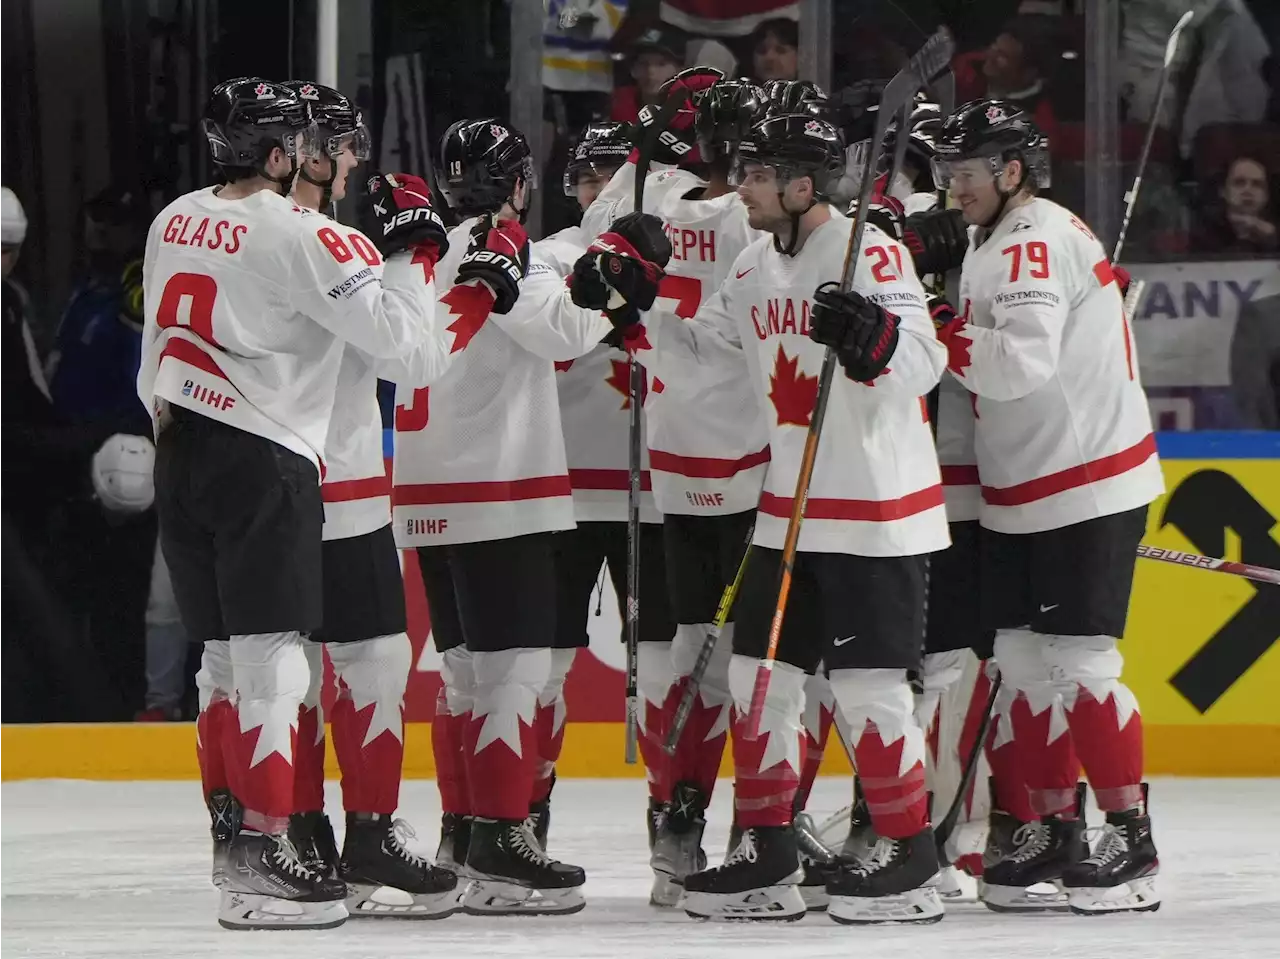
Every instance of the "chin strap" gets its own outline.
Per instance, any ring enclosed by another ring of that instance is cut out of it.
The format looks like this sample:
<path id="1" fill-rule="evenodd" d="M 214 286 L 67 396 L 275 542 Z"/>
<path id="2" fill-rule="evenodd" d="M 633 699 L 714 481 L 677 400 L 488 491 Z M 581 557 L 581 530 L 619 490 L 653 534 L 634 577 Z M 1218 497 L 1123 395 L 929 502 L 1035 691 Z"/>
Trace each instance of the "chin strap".
<path id="1" fill-rule="evenodd" d="M 309 175 L 305 167 L 296 167 L 298 176 L 306 182 L 321 188 L 322 194 L 318 209 L 323 213 L 330 206 L 332 199 L 332 187 L 336 178 L 337 170 L 336 163 L 330 157 L 331 172 L 327 179 L 316 179 Z"/>
<path id="2" fill-rule="evenodd" d="M 783 192 L 779 190 L 778 195 L 780 205 L 784 213 L 788 214 L 790 221 L 790 236 L 785 248 L 780 244 L 778 235 L 774 234 L 773 241 L 774 249 L 782 255 L 793 256 L 798 242 L 799 230 L 801 217 L 816 205 L 818 201 L 815 196 L 804 210 L 798 212 L 787 209 Z"/>
<path id="3" fill-rule="evenodd" d="M 272 176 L 266 171 L 265 161 L 256 171 L 258 175 L 267 180 L 276 184 L 278 192 L 283 196 L 288 196 L 295 176 L 299 173 L 300 168 L 295 155 L 290 155 L 290 170 L 286 175 L 279 177 Z"/>

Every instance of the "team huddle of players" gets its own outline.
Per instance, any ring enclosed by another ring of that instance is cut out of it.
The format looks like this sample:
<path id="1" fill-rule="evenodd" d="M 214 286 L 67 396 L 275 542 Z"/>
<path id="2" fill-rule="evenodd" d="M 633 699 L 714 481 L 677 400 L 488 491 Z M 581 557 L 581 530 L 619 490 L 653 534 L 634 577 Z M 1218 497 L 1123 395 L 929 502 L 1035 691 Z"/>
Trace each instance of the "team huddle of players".
<path id="1" fill-rule="evenodd" d="M 370 145 L 359 114 L 341 93 L 314 83 L 232 79 L 214 90 L 204 128 L 225 183 L 176 199 L 153 224 L 145 256 L 146 326 L 138 393 L 155 417 L 161 540 L 187 630 L 206 639 L 200 676 L 199 761 L 212 824 L 220 923 L 230 928 L 328 928 L 351 916 L 399 918 L 575 912 L 583 907 L 584 870 L 549 858 L 550 801 L 563 734 L 565 678 L 581 646 L 601 564 L 626 595 L 629 367 L 644 368 L 639 745 L 648 771 L 652 904 L 715 919 L 796 919 L 817 908 L 843 924 L 936 922 L 955 867 L 979 876 L 981 899 L 994 910 L 1097 913 L 1158 908 L 1137 703 L 1118 677 L 1135 550 L 1162 481 L 1116 273 L 1088 227 L 1050 200 L 1047 143 L 1015 105 L 977 100 L 946 116 L 924 102 L 892 137 L 908 137 L 902 169 L 882 171 L 850 289 L 839 286 L 854 220 L 829 202 L 869 144 L 849 141 L 819 89 L 803 82 L 756 85 L 698 67 L 676 76 L 634 125 L 593 124 L 584 131 L 564 178 L 584 210 L 582 224 L 531 244 L 522 225 L 536 178 L 523 136 L 496 118 L 455 122 L 441 142 L 438 190 L 457 224 L 447 230 L 422 179 L 399 173 L 367 178 L 357 231 L 325 215 Z M 397 549 L 416 549 L 443 668 L 432 739 L 444 820 L 435 864 L 413 854 L 397 810 L 403 747 L 402 700 L 411 666 Z M 756 730 L 747 720 L 758 666 L 769 644 L 783 545 L 826 351 L 838 360 L 806 504 L 786 616 Z M 832 724 L 858 769 L 851 817 L 835 855 L 816 840 L 803 811 Z M 322 648 L 327 648 L 339 689 L 330 717 L 347 821 L 341 852 L 323 808 Z M 710 869 L 702 845 L 705 815 L 727 740 L 735 766 L 732 836 L 723 864 Z M 720 631 L 673 753 L 663 748 L 727 582 L 742 578 L 730 622 Z M 992 784 L 961 797 L 961 827 L 937 838 L 930 823 L 955 800 L 966 758 L 983 751 Z M 397 384 L 393 476 L 384 476 L 377 379 Z M 1081 766 L 1107 822 L 1086 841 Z M 993 682 L 999 684 L 989 738 L 975 747 Z M 635 147 L 642 139 L 653 149 L 653 169 L 638 170 Z"/>

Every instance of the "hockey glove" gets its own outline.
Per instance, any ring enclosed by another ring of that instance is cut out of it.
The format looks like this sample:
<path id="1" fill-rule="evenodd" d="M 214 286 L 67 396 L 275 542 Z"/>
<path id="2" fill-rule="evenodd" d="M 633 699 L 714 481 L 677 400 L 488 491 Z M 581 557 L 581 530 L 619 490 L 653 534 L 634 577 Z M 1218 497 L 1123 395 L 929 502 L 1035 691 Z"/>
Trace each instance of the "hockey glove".
<path id="1" fill-rule="evenodd" d="M 941 334 L 945 331 L 949 331 L 954 329 L 964 321 L 945 298 L 938 296 L 932 296 L 925 302 L 936 330 Z"/>
<path id="2" fill-rule="evenodd" d="M 957 210 L 938 210 L 912 215 L 906 219 L 903 236 L 903 242 L 911 253 L 918 275 L 941 274 L 961 266 L 968 247 L 968 235 L 962 212 Z"/>
<path id="3" fill-rule="evenodd" d="M 1126 296 L 1132 280 L 1130 271 L 1123 267 L 1119 266 L 1112 266 L 1112 272 L 1122 297 Z"/>
<path id="4" fill-rule="evenodd" d="M 873 196 L 869 205 L 868 222 L 874 225 L 894 239 L 901 241 L 903 237 L 905 213 L 902 203 L 895 197 L 877 191 Z M 856 216 L 858 202 L 856 198 L 849 204 L 848 217 Z"/>
<path id="5" fill-rule="evenodd" d="M 837 283 L 829 282 L 818 287 L 814 294 L 809 336 L 815 341 L 832 348 L 836 353 L 848 377 L 859 382 L 869 382 L 885 370 L 898 344 L 898 318 L 855 292 L 841 292 Z"/>
<path id="6" fill-rule="evenodd" d="M 638 257 L 664 270 L 672 255 L 672 246 L 661 219 L 651 214 L 633 212 L 620 217 L 610 226 L 608 233 L 620 236 L 633 247 Z"/>
<path id="7" fill-rule="evenodd" d="M 457 272 L 457 282 L 480 281 L 493 292 L 495 299 L 492 312 L 505 315 L 511 310 L 519 296 L 521 280 L 527 275 L 529 263 L 529 242 L 523 226 L 515 219 L 497 221 L 496 225 L 486 216 L 479 220 L 471 232 L 469 251 L 462 259 Z"/>
<path id="8" fill-rule="evenodd" d="M 431 207 L 429 186 L 419 177 L 407 174 L 376 174 L 368 178 L 360 213 L 361 227 L 385 258 L 410 248 L 425 248 L 433 263 L 447 251 L 446 228 L 441 218 Z"/>
<path id="9" fill-rule="evenodd" d="M 652 158 L 658 162 L 672 164 L 701 161 L 701 153 L 697 146 L 695 123 L 698 104 L 704 91 L 725 77 L 721 71 L 708 67 L 692 67 L 677 74 L 660 89 L 658 104 L 648 104 L 640 109 L 636 125 L 639 136 L 637 142 L 643 142 L 666 103 L 675 97 L 681 103 L 664 130 L 659 132 Z"/>

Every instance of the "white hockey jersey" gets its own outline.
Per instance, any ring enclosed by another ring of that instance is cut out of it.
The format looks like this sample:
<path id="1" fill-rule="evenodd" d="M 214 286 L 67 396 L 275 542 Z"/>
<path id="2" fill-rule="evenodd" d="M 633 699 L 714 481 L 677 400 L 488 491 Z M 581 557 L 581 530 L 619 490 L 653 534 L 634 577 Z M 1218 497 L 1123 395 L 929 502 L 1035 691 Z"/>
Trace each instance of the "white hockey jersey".
<path id="1" fill-rule="evenodd" d="M 323 456 L 342 356 L 349 343 L 373 356 L 393 357 L 408 353 L 421 342 L 426 353 L 438 356 L 446 349 L 435 337 L 435 304 L 424 272 L 406 252 L 385 263 L 364 234 L 303 208 L 270 190 L 241 199 L 222 199 L 210 187 L 176 199 L 151 225 L 144 262 L 145 316 L 141 362 L 137 380 L 139 396 L 155 418 L 162 400 L 192 409 L 213 419 L 272 440 L 314 461 L 324 476 Z"/>
<path id="2" fill-rule="evenodd" d="M 1052 529 L 1146 505 L 1164 490 L 1146 399 L 1138 377 L 1137 358 L 1107 254 L 1088 228 L 1065 208 L 1038 197 L 1006 214 L 980 246 L 973 236 L 963 267 L 959 308 L 965 321 L 949 339 L 949 368 L 976 397 L 976 454 L 982 485 L 982 524 L 999 532 L 1026 533 Z"/>
<path id="3" fill-rule="evenodd" d="M 398 545 L 405 547 L 484 541 L 572 528 L 575 522 L 553 363 L 588 353 L 612 328 L 604 314 L 574 306 L 563 278 L 583 249 L 559 237 L 532 244 L 530 267 L 516 304 L 506 315 L 489 314 L 490 294 L 471 285 L 453 285 L 475 221 L 467 220 L 449 233 L 450 250 L 436 268 L 442 325 L 454 335 L 451 349 L 458 353 L 453 366 L 433 386 L 423 386 L 415 371 L 396 364 L 380 364 L 380 374 L 398 383 L 393 466 L 393 515 Z"/>
<path id="4" fill-rule="evenodd" d="M 923 398 L 940 378 L 947 357 L 925 309 L 924 295 L 905 248 L 873 226 L 867 227 L 853 287 L 899 317 L 899 342 L 887 369 L 871 383 L 852 382 L 837 368 L 810 489 L 799 550 L 873 556 L 915 555 L 945 549 L 949 540 L 939 469 Z M 825 349 L 808 337 L 812 293 L 821 283 L 839 279 L 853 222 L 833 212 L 830 220 L 816 227 L 794 259 L 777 252 L 768 236 L 752 244 L 733 264 L 731 276 L 689 322 L 657 310 L 651 312 L 649 334 L 664 363 L 684 364 L 692 375 L 733 369 L 715 354 L 744 349 L 758 357 L 753 376 L 758 404 L 769 428 L 772 459 L 766 477 L 754 542 L 770 548 L 782 549 Z"/>
<path id="5" fill-rule="evenodd" d="M 675 370 L 664 370 L 661 356 L 641 337 L 638 354 L 653 379 L 645 409 L 649 455 L 656 504 L 663 513 L 716 516 L 755 509 L 769 459 L 768 433 L 754 396 L 748 353 L 722 354 L 720 359 L 733 363 L 735 376 L 710 376 L 716 385 L 712 388 Z M 663 219 L 673 253 L 659 291 L 660 308 L 687 319 L 721 286 L 738 254 L 763 234 L 749 227 L 745 207 L 734 192 L 708 200 L 688 199 L 689 192 L 707 188 L 707 183 L 686 170 L 671 168 L 650 173 L 645 184 L 645 210 Z M 614 176 L 597 201 L 608 206 L 611 218 L 630 212 L 634 204 L 635 164 L 630 161 Z"/>

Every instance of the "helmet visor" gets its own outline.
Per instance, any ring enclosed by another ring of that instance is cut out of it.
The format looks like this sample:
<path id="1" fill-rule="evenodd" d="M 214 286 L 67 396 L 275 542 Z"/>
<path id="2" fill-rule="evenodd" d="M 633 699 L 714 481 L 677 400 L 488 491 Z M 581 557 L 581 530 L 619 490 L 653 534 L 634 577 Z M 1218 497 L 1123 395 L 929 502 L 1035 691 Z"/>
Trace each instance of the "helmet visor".
<path id="1" fill-rule="evenodd" d="M 299 161 L 320 159 L 321 153 L 321 146 L 319 130 L 314 122 L 292 134 L 287 134 L 281 138 L 283 148 L 288 155 L 296 157 Z"/>
<path id="2" fill-rule="evenodd" d="M 345 149 L 349 149 L 357 161 L 366 161 L 372 156 L 372 148 L 371 137 L 364 123 L 359 123 L 354 130 L 330 136 L 326 139 L 325 151 L 328 156 L 335 157 Z"/>
<path id="3" fill-rule="evenodd" d="M 940 189 L 953 189 L 968 190 L 989 186 L 993 183 L 997 172 L 1003 165 L 1000 156 L 982 156 L 959 159 L 947 159 L 935 158 L 931 164 L 934 181 Z"/>

